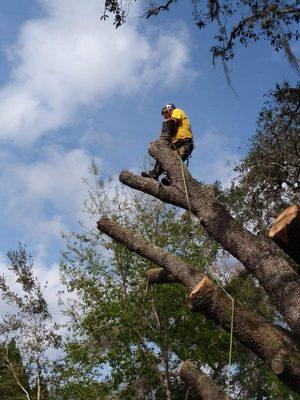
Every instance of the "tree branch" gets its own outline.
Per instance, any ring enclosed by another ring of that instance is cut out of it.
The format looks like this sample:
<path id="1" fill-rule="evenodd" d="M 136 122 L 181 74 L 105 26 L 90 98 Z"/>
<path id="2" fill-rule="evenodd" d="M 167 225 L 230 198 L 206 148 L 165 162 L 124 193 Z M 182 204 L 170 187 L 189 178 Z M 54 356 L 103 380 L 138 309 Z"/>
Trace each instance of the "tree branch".
<path id="1" fill-rule="evenodd" d="M 185 381 L 187 385 L 192 387 L 196 391 L 199 396 L 199 400 L 230 400 L 230 398 L 226 396 L 224 392 L 215 384 L 209 376 L 198 369 L 193 363 L 189 361 L 185 361 L 182 365 L 179 372 L 181 379 Z"/>
<path id="2" fill-rule="evenodd" d="M 12 373 L 17 384 L 21 389 L 24 393 L 27 399 L 27 400 L 31 400 L 30 394 L 29 393 L 22 384 L 20 380 L 19 379 L 18 375 L 15 370 L 13 364 L 10 362 L 8 354 L 8 349 L 6 349 L 6 352 L 5 359 Z"/>
<path id="3" fill-rule="evenodd" d="M 150 7 L 146 10 L 146 11 L 143 16 L 147 19 L 154 15 L 158 15 L 161 11 L 167 11 L 169 10 L 169 6 L 175 1 L 173 0 L 169 0 L 163 5 L 159 6 L 155 7 L 156 6 Z"/>
<path id="4" fill-rule="evenodd" d="M 147 276 L 149 285 L 150 284 L 155 284 L 174 283 L 181 283 L 180 280 L 174 277 L 164 269 L 162 268 L 154 268 L 147 271 Z"/>
<path id="5" fill-rule="evenodd" d="M 204 276 L 197 268 L 193 267 L 179 259 L 173 255 L 143 239 L 137 234 L 122 227 L 117 223 L 107 218 L 101 218 L 97 224 L 99 230 L 105 233 L 114 239 L 126 245 L 131 250 L 153 262 L 155 264 L 163 266 L 169 273 L 174 276 L 191 291 L 194 287 Z M 122 241 L 122 235 L 128 236 Z"/>

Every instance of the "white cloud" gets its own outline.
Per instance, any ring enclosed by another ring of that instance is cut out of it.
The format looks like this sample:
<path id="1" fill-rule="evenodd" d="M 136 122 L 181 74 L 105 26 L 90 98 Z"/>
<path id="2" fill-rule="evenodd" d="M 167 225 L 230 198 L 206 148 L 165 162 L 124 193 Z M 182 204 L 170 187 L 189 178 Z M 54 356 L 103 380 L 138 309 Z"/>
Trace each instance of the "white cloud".
<path id="1" fill-rule="evenodd" d="M 55 147 L 47 147 L 42 151 L 38 160 L 30 163 L 22 162 L 16 160 L 8 162 L 6 168 L 2 170 L 1 183 L 6 189 L 2 194 L 2 218 L 10 219 L 10 223 L 24 227 L 34 237 L 45 240 L 49 238 L 60 238 L 62 230 L 68 230 L 70 221 L 77 222 L 82 216 L 82 203 L 88 195 L 81 178 L 87 176 L 91 160 L 90 156 L 81 149 L 75 149 L 65 153 Z M 101 164 L 100 160 L 96 161 Z"/>
<path id="2" fill-rule="evenodd" d="M 0 139 L 20 145 L 30 143 L 38 138 L 44 133 L 61 127 L 69 123 L 80 106 L 89 104 L 94 107 L 109 96 L 135 93 L 139 89 L 154 85 L 177 84 L 182 77 L 186 76 L 189 53 L 187 46 L 187 36 L 183 29 L 177 29 L 176 35 L 152 30 L 150 37 L 140 32 L 136 22 L 129 22 L 116 31 L 110 22 L 99 22 L 99 15 L 103 7 L 103 0 L 67 0 L 63 1 L 53 0 L 39 1 L 48 13 L 45 17 L 28 21 L 22 26 L 17 44 L 7 50 L 13 63 L 10 80 L 0 91 Z"/>
<path id="3" fill-rule="evenodd" d="M 239 157 L 237 145 L 235 149 L 232 145 L 232 140 L 221 134 L 215 131 L 211 130 L 204 133 L 196 144 L 195 156 L 192 157 L 191 166 L 193 175 L 198 177 L 202 181 L 208 183 L 212 183 L 217 180 L 220 181 L 223 187 L 229 186 L 234 175 L 231 167 L 226 164 L 229 162 L 233 162 L 238 161 Z"/>
<path id="4" fill-rule="evenodd" d="M 68 303 L 78 299 L 76 292 L 71 293 L 67 291 L 65 286 L 61 283 L 60 276 L 59 265 L 55 263 L 49 266 L 45 266 L 43 262 L 43 254 L 39 253 L 33 261 L 33 273 L 40 283 L 42 287 L 46 286 L 46 287 L 43 293 L 46 301 L 48 305 L 49 311 L 54 321 L 63 324 L 67 322 L 67 319 L 58 305 L 59 298 L 67 305 Z M 6 281 L 10 289 L 21 296 L 25 295 L 20 284 L 16 282 L 16 277 L 14 273 L 8 269 L 9 261 L 3 254 L 0 254 L 0 267 L 1 273 L 6 277 Z M 0 304 L 0 315 L 4 315 L 6 313 L 15 313 L 16 308 L 1 301 Z M 31 249 L 27 249 L 29 254 Z M 63 334 L 64 330 L 61 331 Z"/>

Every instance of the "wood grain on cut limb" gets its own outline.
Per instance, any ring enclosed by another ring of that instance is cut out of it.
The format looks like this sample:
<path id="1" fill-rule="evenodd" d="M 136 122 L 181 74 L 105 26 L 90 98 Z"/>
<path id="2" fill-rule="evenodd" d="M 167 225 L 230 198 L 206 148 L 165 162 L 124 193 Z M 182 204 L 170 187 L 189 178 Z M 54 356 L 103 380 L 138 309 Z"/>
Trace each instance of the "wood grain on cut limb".
<path id="1" fill-rule="evenodd" d="M 181 378 L 185 382 L 188 387 L 192 387 L 197 393 L 200 397 L 199 396 L 199 400 L 228 400 L 232 399 L 225 395 L 223 391 L 215 384 L 209 376 L 198 369 L 191 361 L 186 361 L 182 363 L 179 373 Z"/>
<path id="2" fill-rule="evenodd" d="M 189 201 L 192 213 L 196 216 L 209 235 L 221 245 L 244 265 L 246 269 L 256 276 L 269 295 L 272 302 L 284 318 L 296 335 L 300 336 L 300 283 L 299 276 L 287 262 L 282 257 L 282 251 L 269 239 L 256 236 L 246 229 L 234 219 L 224 205 L 214 198 L 212 191 L 192 178 L 188 170 L 184 166 L 184 171 L 187 184 Z M 128 186 L 149 194 L 163 201 L 183 208 L 188 210 L 187 197 L 185 192 L 180 160 L 163 141 L 157 140 L 151 144 L 149 152 L 154 158 L 160 162 L 172 180 L 171 186 L 165 187 L 153 179 L 140 177 L 128 171 L 123 171 L 120 175 L 120 181 Z"/>
<path id="3" fill-rule="evenodd" d="M 165 276 L 169 283 L 171 275 L 177 282 L 182 283 L 189 291 L 194 311 L 199 311 L 208 318 L 219 324 L 229 332 L 231 325 L 231 302 L 225 293 L 195 267 L 146 240 L 134 232 L 124 228 L 116 222 L 107 218 L 103 218 L 98 221 L 98 229 L 123 244 L 130 250 L 140 255 L 166 270 Z M 297 344 L 287 335 L 279 329 L 271 325 L 264 319 L 240 304 L 236 304 L 234 319 L 234 337 L 250 349 L 268 365 L 279 378 L 296 392 L 300 393 L 300 356 L 297 350 Z M 160 276 L 156 272 L 153 276 Z"/>
<path id="4" fill-rule="evenodd" d="M 293 205 L 285 209 L 277 218 L 275 222 L 272 226 L 269 232 L 269 237 L 286 253 L 298 264 L 300 265 L 300 205 Z"/>

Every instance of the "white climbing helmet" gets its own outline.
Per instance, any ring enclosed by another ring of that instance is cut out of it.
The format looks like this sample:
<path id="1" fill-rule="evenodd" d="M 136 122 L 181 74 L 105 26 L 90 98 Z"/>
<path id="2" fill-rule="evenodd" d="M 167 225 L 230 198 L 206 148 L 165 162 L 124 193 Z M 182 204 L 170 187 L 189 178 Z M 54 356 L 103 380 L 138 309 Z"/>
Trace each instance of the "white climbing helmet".
<path id="1" fill-rule="evenodd" d="M 166 105 L 162 108 L 161 112 L 162 116 L 166 111 L 173 110 L 177 107 L 173 104 L 171 103 L 170 103 Z"/>

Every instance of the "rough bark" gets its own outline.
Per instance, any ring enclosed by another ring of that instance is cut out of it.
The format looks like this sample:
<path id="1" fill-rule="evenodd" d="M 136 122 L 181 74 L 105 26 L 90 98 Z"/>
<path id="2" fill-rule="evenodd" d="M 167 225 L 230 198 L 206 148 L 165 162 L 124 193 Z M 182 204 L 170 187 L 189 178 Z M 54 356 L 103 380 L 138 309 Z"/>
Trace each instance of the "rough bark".
<path id="1" fill-rule="evenodd" d="M 185 361 L 181 366 L 179 373 L 181 378 L 188 386 L 193 388 L 199 396 L 199 400 L 231 400 L 224 393 L 212 380 L 209 376 L 198 369 L 193 363 L 189 361 Z"/>
<path id="2" fill-rule="evenodd" d="M 232 305 L 230 300 L 222 290 L 196 268 L 190 265 L 159 247 L 151 243 L 132 231 L 124 228 L 116 222 L 103 217 L 98 223 L 98 228 L 112 238 L 126 245 L 129 250 L 133 251 L 165 269 L 165 277 L 172 277 L 186 287 L 190 293 L 190 300 L 195 311 L 199 311 L 209 318 L 222 326 L 225 330 L 230 331 Z M 300 356 L 297 350 L 297 344 L 281 330 L 269 324 L 262 318 L 243 306 L 236 304 L 234 318 L 234 337 L 245 345 L 264 361 L 282 381 L 300 394 Z"/>
<path id="3" fill-rule="evenodd" d="M 147 273 L 148 281 L 149 284 L 154 284 L 173 283 L 181 283 L 180 280 L 175 277 L 162 268 L 152 268 L 154 269 L 150 269 Z"/>
<path id="4" fill-rule="evenodd" d="M 188 189 L 188 197 L 192 213 L 196 216 L 209 235 L 219 243 L 244 265 L 246 269 L 256 276 L 269 295 L 272 302 L 282 315 L 287 323 L 296 334 L 300 337 L 300 280 L 298 275 L 293 269 L 282 257 L 281 251 L 269 238 L 259 238 L 247 230 L 234 219 L 224 205 L 214 198 L 212 191 L 192 178 L 188 170 L 184 167 L 184 171 Z M 155 159 L 159 161 L 172 180 L 171 186 L 165 187 L 153 179 L 140 177 L 128 171 L 123 171 L 120 175 L 120 181 L 128 186 L 149 194 L 163 201 L 183 208 L 188 209 L 188 203 L 185 191 L 180 160 L 163 141 L 157 140 L 151 144 L 149 152 Z"/>

